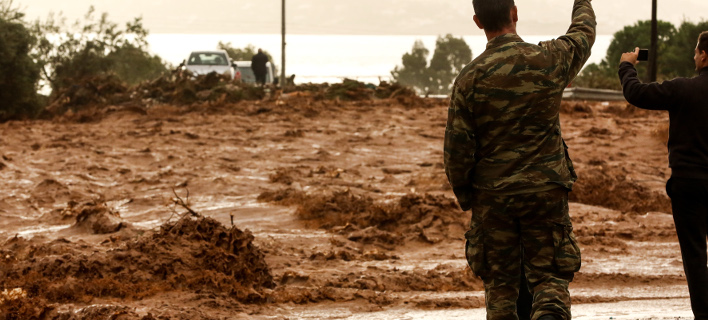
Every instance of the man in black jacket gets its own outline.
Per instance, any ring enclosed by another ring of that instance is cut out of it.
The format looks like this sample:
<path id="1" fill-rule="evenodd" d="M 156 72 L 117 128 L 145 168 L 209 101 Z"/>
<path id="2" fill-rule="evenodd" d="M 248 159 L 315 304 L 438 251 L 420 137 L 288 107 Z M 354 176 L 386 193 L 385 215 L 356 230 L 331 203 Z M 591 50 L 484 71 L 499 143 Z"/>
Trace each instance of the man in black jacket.
<path id="1" fill-rule="evenodd" d="M 639 48 L 622 55 L 619 68 L 619 76 L 621 80 L 624 95 L 628 102 L 640 108 L 654 110 L 668 110 L 670 119 L 669 139 L 668 143 L 669 155 L 669 164 L 673 172 L 665 188 L 672 202 L 673 216 L 678 237 L 694 315 L 697 320 L 708 320 L 708 262 L 706 240 L 708 229 L 708 31 L 700 34 L 694 53 L 695 66 L 700 76 L 692 78 L 678 78 L 660 83 L 642 84 L 637 78 L 636 65 Z"/>
<path id="2" fill-rule="evenodd" d="M 258 53 L 252 57 L 251 63 L 251 67 L 254 73 L 256 79 L 256 83 L 263 85 L 265 84 L 266 80 L 267 69 L 266 64 L 268 63 L 269 59 L 267 55 L 263 53 L 262 49 L 258 49 Z"/>

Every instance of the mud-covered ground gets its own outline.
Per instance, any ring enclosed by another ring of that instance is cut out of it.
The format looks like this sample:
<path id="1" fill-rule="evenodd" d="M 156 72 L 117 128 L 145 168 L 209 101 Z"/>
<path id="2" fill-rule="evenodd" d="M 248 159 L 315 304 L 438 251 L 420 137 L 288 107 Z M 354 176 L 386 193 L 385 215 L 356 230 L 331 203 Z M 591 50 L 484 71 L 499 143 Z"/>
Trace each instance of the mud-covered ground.
<path id="1" fill-rule="evenodd" d="M 0 290 L 0 319 L 211 319 L 380 318 L 387 319 L 484 318 L 482 283 L 471 274 L 464 260 L 463 237 L 470 216 L 457 207 L 442 168 L 442 145 L 448 106 L 446 100 L 382 99 L 354 102 L 316 98 L 293 92 L 282 98 L 231 104 L 216 101 L 185 109 L 161 104 L 143 110 L 117 107 L 83 117 L 70 116 L 52 121 L 12 122 L 0 124 Z M 664 184 L 669 176 L 666 147 L 668 114 L 648 112 L 620 103 L 566 101 L 563 106 L 562 129 L 580 178 L 571 197 L 571 215 L 583 254 L 583 267 L 570 287 L 577 319 L 674 319 L 690 315 L 685 278 Z"/>

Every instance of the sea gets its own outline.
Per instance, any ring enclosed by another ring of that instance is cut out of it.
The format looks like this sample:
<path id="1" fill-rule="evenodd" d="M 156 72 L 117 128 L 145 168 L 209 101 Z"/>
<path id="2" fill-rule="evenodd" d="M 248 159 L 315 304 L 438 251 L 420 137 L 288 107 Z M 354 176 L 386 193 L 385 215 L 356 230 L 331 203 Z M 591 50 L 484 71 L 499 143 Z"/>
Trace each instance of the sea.
<path id="1" fill-rule="evenodd" d="M 285 65 L 286 76 L 295 75 L 294 83 L 335 83 L 347 78 L 369 83 L 377 84 L 381 81 L 391 81 L 391 70 L 402 64 L 402 56 L 411 50 L 415 41 L 420 40 L 430 52 L 428 59 L 432 58 L 438 36 L 430 35 L 307 35 L 294 34 L 286 36 Z M 151 34 L 147 38 L 150 52 L 159 56 L 165 61 L 175 66 L 187 58 L 191 51 L 210 50 L 217 49 L 218 42 L 229 43 L 235 48 L 242 48 L 249 45 L 266 50 L 271 54 L 277 66 L 281 66 L 281 34 Z M 612 35 L 598 35 L 588 63 L 598 63 L 605 57 L 607 49 L 612 39 Z M 484 35 L 462 36 L 472 50 L 473 58 L 484 51 L 487 40 Z M 534 35 L 522 36 L 525 42 L 534 43 L 555 38 L 559 35 L 552 36 Z"/>

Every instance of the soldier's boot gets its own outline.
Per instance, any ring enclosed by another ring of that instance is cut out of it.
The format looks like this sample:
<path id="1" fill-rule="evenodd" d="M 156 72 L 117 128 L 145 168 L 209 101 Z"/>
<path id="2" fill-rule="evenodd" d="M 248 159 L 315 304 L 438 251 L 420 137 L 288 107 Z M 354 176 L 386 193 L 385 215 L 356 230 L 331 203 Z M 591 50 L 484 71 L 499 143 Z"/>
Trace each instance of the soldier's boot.
<path id="1" fill-rule="evenodd" d="M 561 319 L 555 316 L 550 314 L 547 314 L 542 316 L 537 320 L 558 320 Z"/>

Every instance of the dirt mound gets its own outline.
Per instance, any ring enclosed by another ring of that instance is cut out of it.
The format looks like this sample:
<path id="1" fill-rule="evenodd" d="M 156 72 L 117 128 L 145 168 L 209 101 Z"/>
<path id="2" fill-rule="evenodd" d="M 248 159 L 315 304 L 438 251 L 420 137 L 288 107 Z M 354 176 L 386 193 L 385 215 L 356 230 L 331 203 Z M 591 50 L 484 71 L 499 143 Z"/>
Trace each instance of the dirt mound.
<path id="1" fill-rule="evenodd" d="M 371 100 L 375 92 L 375 86 L 349 79 L 345 79 L 340 83 L 336 83 L 329 86 L 325 89 L 324 96 L 328 99 L 339 99 L 347 101 L 367 100 Z"/>
<path id="2" fill-rule="evenodd" d="M 395 203 L 377 203 L 371 197 L 356 195 L 350 190 L 334 192 L 330 195 L 312 195 L 289 188 L 273 192 L 264 192 L 259 197 L 259 201 L 268 201 L 286 205 L 298 205 L 296 215 L 313 227 L 320 228 L 346 235 L 349 240 L 366 243 L 372 243 L 386 246 L 403 244 L 408 241 L 421 240 L 428 243 L 436 243 L 448 238 L 462 235 L 468 223 L 466 214 L 460 210 L 454 199 L 439 195 L 424 194 L 426 195 L 409 194 L 402 197 Z"/>
<path id="3" fill-rule="evenodd" d="M 670 200 L 664 192 L 653 190 L 636 181 L 629 180 L 626 173 L 620 169 L 609 167 L 610 168 L 597 169 L 593 168 L 587 169 L 578 168 L 577 172 L 580 178 L 573 187 L 573 191 L 569 195 L 569 200 L 571 201 L 594 205 L 626 212 L 632 212 L 643 213 L 652 211 L 671 212 L 671 205 Z"/>
<path id="4" fill-rule="evenodd" d="M 347 103 L 359 106 L 391 107 L 393 105 L 399 105 L 406 108 L 429 107 L 435 106 L 438 101 L 422 98 L 413 90 L 398 83 L 390 83 L 383 81 L 377 86 L 348 79 L 344 79 L 342 83 L 328 84 L 304 84 L 287 88 L 283 92 L 282 103 L 287 104 L 289 108 L 294 107 L 302 113 L 307 114 L 318 114 L 320 109 L 315 102 L 334 101 L 334 105 L 328 104 L 326 108 Z"/>
<path id="5" fill-rule="evenodd" d="M 135 242 L 133 248 L 139 251 L 159 256 L 164 255 L 175 259 L 175 253 L 185 256 L 179 260 L 197 257 L 194 267 L 183 261 L 184 266 L 168 273 L 182 273 L 181 277 L 195 289 L 209 289 L 233 294 L 245 300 L 260 298 L 253 295 L 263 288 L 270 288 L 274 286 L 269 268 L 264 259 L 264 255 L 253 243 L 254 238 L 250 231 L 242 231 L 235 227 L 227 228 L 212 218 L 201 218 L 197 219 L 183 218 L 174 224 L 163 226 L 160 232 L 154 235 L 151 239 Z M 190 249 L 181 254 L 173 249 Z M 174 248 L 165 248 L 166 243 Z M 195 243 L 200 246 L 195 248 Z"/>
<path id="6" fill-rule="evenodd" d="M 2 308 L 6 313 L 0 316 L 2 320 L 40 319 L 45 320 L 72 320 L 95 319 L 134 320 L 158 320 L 151 314 L 141 316 L 136 313 L 133 308 L 122 306 L 101 305 L 91 306 L 72 312 L 60 312 L 56 309 L 47 305 L 38 299 L 31 299 L 25 300 L 21 299 L 17 299 L 6 302 Z M 30 301 L 35 303 L 28 303 Z"/>
<path id="7" fill-rule="evenodd" d="M 64 88 L 57 92 L 53 92 L 50 98 L 50 105 L 44 110 L 51 114 L 56 115 L 63 114 L 69 110 L 75 111 L 85 106 L 100 105 L 112 105 L 121 103 L 126 101 L 130 98 L 126 94 L 128 90 L 127 86 L 115 75 L 108 74 L 106 75 L 100 75 L 78 80 L 74 85 Z"/>
<path id="8" fill-rule="evenodd" d="M 233 82 L 224 76 L 213 73 L 192 77 L 188 75 L 182 76 L 164 76 L 150 82 L 146 82 L 131 90 L 135 93 L 134 98 L 138 98 L 142 101 L 150 104 L 159 103 L 167 103 L 175 105 L 186 105 L 201 101 L 218 101 L 224 103 L 234 103 L 244 100 L 258 100 L 263 99 L 266 95 L 262 87 L 248 85 L 243 83 Z"/>
<path id="9" fill-rule="evenodd" d="M 128 224 L 122 221 L 118 212 L 107 207 L 104 203 L 93 201 L 76 205 L 72 202 L 62 213 L 63 217 L 74 216 L 76 221 L 72 228 L 85 230 L 94 234 L 105 234 L 117 232 L 122 229 L 128 227 Z"/>
<path id="10" fill-rule="evenodd" d="M 262 87 L 239 82 L 234 82 L 222 75 L 211 73 L 204 75 L 195 76 L 186 71 L 163 76 L 152 81 L 148 81 L 130 88 L 113 75 L 103 75 L 76 80 L 74 85 L 51 94 L 49 106 L 45 110 L 45 117 L 63 116 L 69 113 L 69 120 L 84 122 L 94 121 L 101 118 L 101 111 L 107 107 L 129 107 L 131 111 L 146 113 L 148 108 L 154 105 L 165 104 L 180 106 L 191 106 L 202 103 L 210 103 L 220 105 L 248 100 L 262 100 L 268 96 L 267 91 Z M 370 101 L 376 99 L 395 99 L 400 104 L 407 107 L 424 106 L 428 104 L 412 90 L 397 83 L 391 84 L 382 81 L 378 86 L 344 78 L 343 83 L 327 84 L 305 84 L 286 89 L 287 97 L 307 100 L 308 104 L 318 100 Z M 275 92 L 278 96 L 280 91 Z"/>
<path id="11" fill-rule="evenodd" d="M 391 84 L 387 82 L 383 81 L 377 86 L 371 84 L 367 84 L 349 79 L 345 79 L 340 83 L 326 85 L 322 88 L 324 97 L 328 99 L 339 99 L 349 101 L 370 100 L 374 98 L 382 99 L 409 98 L 417 103 L 424 100 L 418 96 L 415 91 L 398 83 Z M 309 90 L 313 90 L 310 86 Z"/>
<path id="12" fill-rule="evenodd" d="M 73 232 L 78 232 L 78 234 L 109 234 L 121 232 L 120 236 L 135 236 L 139 231 L 121 218 L 120 213 L 116 210 L 107 206 L 103 197 L 97 199 L 81 202 L 72 199 L 67 202 L 65 208 L 57 208 L 45 213 L 41 216 L 40 220 L 51 225 L 64 225 L 73 221 L 73 223 L 69 229 Z M 50 188 L 39 188 L 37 189 L 52 190 L 57 186 L 66 188 L 52 180 L 46 180 L 39 185 Z"/>
<path id="13" fill-rule="evenodd" d="M 192 219 L 188 217 L 171 224 L 164 225 L 155 234 L 130 241 L 105 241 L 102 247 L 88 246 L 62 239 L 36 246 L 19 238 L 14 238 L 3 244 L 0 250 L 0 288 L 20 288 L 27 293 L 26 297 L 15 299 L 13 303 L 0 305 L 3 314 L 15 314 L 28 311 L 14 318 L 28 319 L 32 312 L 48 312 L 52 303 L 73 302 L 90 302 L 93 298 L 110 297 L 125 299 L 141 299 L 162 292 L 172 291 L 209 292 L 228 295 L 239 301 L 250 302 L 264 299 L 264 289 L 274 287 L 273 278 L 260 250 L 253 245 L 253 237 L 249 231 L 242 231 L 235 227 L 227 228 L 211 218 Z"/>
<path id="14" fill-rule="evenodd" d="M 284 93 L 296 96 L 309 96 L 321 99 L 338 99 L 348 101 L 370 100 L 375 98 L 382 99 L 390 99 L 402 97 L 420 98 L 413 89 L 403 86 L 398 83 L 390 83 L 383 80 L 378 86 L 364 83 L 350 79 L 344 79 L 341 83 L 327 84 L 329 83 L 318 84 L 308 83 L 290 87 L 285 89 Z"/>
<path id="15" fill-rule="evenodd" d="M 134 108 L 142 108 L 145 114 L 145 109 L 155 104 L 189 105 L 200 102 L 234 103 L 244 100 L 259 100 L 264 98 L 266 94 L 263 88 L 246 84 L 231 81 L 224 76 L 212 72 L 205 75 L 194 76 L 189 73 L 166 75 L 152 81 L 142 83 L 134 87 L 128 87 L 113 75 L 104 75 L 75 80 L 76 84 L 52 94 L 49 105 L 45 110 L 45 117 L 64 115 L 68 112 L 73 113 L 94 109 L 102 109 L 109 106 L 130 106 Z M 94 119 L 85 119 L 89 121 Z"/>

